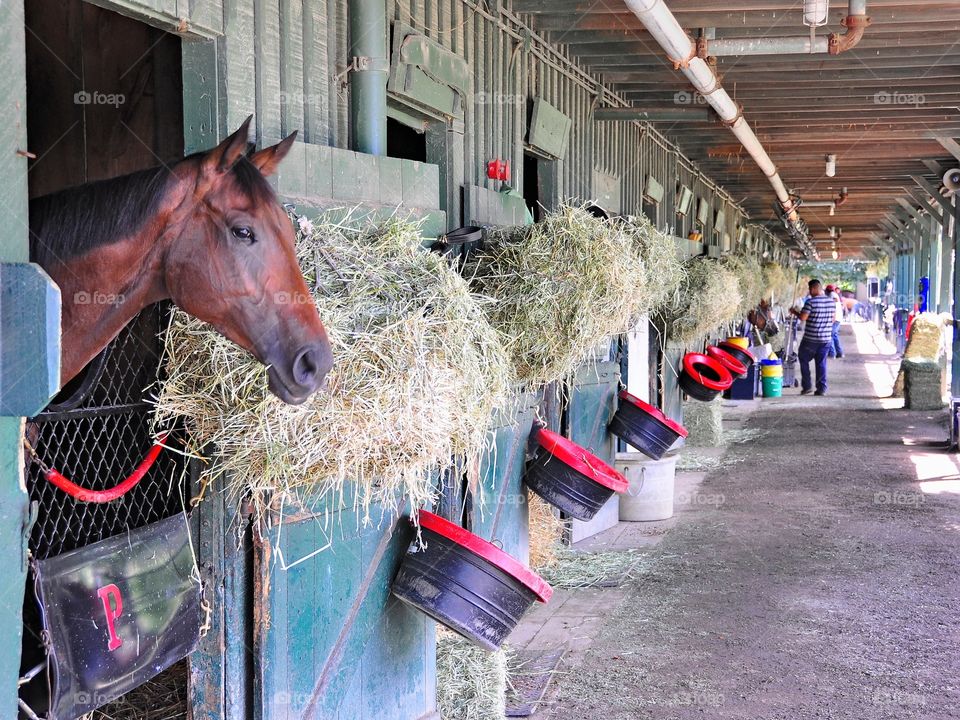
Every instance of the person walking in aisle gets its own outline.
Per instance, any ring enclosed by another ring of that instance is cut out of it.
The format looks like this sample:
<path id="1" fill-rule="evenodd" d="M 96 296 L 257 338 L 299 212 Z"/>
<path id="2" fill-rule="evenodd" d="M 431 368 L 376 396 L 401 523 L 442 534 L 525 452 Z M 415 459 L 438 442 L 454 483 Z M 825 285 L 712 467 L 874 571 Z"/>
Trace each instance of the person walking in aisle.
<path id="1" fill-rule="evenodd" d="M 816 395 L 825 395 L 827 391 L 827 355 L 832 342 L 832 335 L 835 312 L 835 302 L 824 294 L 821 282 L 817 279 L 811 279 L 808 284 L 809 295 L 801 310 L 792 307 L 790 312 L 798 317 L 804 324 L 803 336 L 798 349 L 798 359 L 801 371 L 801 394 L 805 395 L 814 391 L 809 364 L 811 360 L 815 361 L 816 373 Z"/>
<path id="2" fill-rule="evenodd" d="M 832 335 L 831 344 L 828 350 L 828 357 L 842 358 L 844 354 L 841 344 L 839 334 L 840 326 L 843 319 L 843 304 L 839 288 L 829 283 L 825 288 L 827 296 L 831 298 L 835 304 L 835 313 L 832 328 Z"/>

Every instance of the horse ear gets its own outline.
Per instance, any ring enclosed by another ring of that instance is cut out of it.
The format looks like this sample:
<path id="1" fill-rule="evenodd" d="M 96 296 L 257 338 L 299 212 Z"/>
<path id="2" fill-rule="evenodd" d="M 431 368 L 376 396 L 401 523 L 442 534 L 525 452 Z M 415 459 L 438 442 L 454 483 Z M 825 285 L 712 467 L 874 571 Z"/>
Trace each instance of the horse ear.
<path id="1" fill-rule="evenodd" d="M 249 129 L 254 115 L 249 115 L 237 130 L 208 153 L 203 162 L 203 167 L 206 172 L 221 174 L 231 169 L 236 162 L 245 154 L 248 146 Z"/>
<path id="2" fill-rule="evenodd" d="M 282 140 L 276 145 L 265 148 L 250 155 L 249 159 L 260 171 L 265 176 L 269 176 L 275 173 L 280 163 L 288 153 L 292 146 L 297 136 L 297 131 L 294 132 Z"/>

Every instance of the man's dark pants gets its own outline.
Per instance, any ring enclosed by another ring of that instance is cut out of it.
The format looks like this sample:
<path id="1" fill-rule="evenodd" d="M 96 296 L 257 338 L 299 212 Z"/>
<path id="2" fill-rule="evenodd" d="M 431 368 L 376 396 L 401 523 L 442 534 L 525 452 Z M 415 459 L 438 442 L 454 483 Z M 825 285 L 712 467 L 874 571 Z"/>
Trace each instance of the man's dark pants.
<path id="1" fill-rule="evenodd" d="M 833 321 L 832 337 L 832 341 L 828 346 L 828 357 L 843 357 L 843 350 L 839 335 L 840 327 L 841 323 L 838 321 Z"/>
<path id="2" fill-rule="evenodd" d="M 800 364 L 802 390 L 810 390 L 812 386 L 811 374 L 809 364 L 811 360 L 815 360 L 816 372 L 816 390 L 824 394 L 827 390 L 827 357 L 831 342 L 801 342 L 798 349 L 798 360 Z"/>

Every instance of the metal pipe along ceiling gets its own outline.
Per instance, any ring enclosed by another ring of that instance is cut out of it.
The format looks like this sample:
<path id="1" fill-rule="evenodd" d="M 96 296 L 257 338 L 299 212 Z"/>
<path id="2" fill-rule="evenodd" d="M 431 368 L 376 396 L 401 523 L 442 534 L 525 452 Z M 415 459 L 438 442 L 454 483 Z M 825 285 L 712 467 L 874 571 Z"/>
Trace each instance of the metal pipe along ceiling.
<path id="1" fill-rule="evenodd" d="M 739 107 L 721 85 L 714 72 L 704 59 L 697 56 L 695 44 L 678 22 L 663 0 L 624 0 L 627 6 L 643 24 L 646 29 L 664 49 L 675 68 L 680 69 L 697 90 L 715 110 L 725 125 L 729 127 L 768 179 L 787 218 L 794 227 L 799 227 L 799 217 L 793 202 L 773 162 L 745 119 Z M 802 244 L 807 244 L 800 232 Z"/>
<path id="2" fill-rule="evenodd" d="M 866 0 L 849 0 L 848 14 L 844 21 L 846 32 L 842 35 L 837 33 L 818 37 L 805 36 L 758 38 L 728 38 L 699 41 L 698 53 L 704 56 L 708 54 L 716 57 L 750 55 L 783 54 L 839 54 L 852 48 L 859 43 L 869 22 L 866 16 Z"/>

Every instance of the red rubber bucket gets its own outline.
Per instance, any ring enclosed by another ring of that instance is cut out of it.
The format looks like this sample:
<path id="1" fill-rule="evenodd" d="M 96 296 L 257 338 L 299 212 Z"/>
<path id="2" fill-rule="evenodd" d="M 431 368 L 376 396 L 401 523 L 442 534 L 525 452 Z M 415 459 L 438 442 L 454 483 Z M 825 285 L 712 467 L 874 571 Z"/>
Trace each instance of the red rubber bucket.
<path id="1" fill-rule="evenodd" d="M 729 389 L 733 382 L 733 376 L 719 361 L 707 355 L 700 353 L 687 353 L 683 359 L 679 382 L 681 387 L 691 398 L 703 401 L 708 401 L 712 400 L 725 390 Z"/>
<path id="2" fill-rule="evenodd" d="M 526 470 L 524 481 L 528 488 L 548 502 L 574 518 L 585 521 L 592 519 L 613 494 L 626 492 L 630 485 L 624 476 L 597 457 L 575 443 L 547 429 L 539 429 L 533 437 L 539 446 L 535 457 Z"/>
<path id="3" fill-rule="evenodd" d="M 535 600 L 546 604 L 552 595 L 552 588 L 537 574 L 498 547 L 461 527 L 435 514 L 422 510 L 418 514 L 423 547 L 415 540 L 406 554 L 391 589 L 395 596 L 481 647 L 489 651 L 497 650 Z"/>
<path id="4" fill-rule="evenodd" d="M 746 377 L 749 367 L 744 363 L 726 350 L 715 346 L 707 346 L 706 351 L 707 355 L 719 361 L 731 374 L 737 378 L 741 378 Z"/>
<path id="5" fill-rule="evenodd" d="M 716 347 L 728 353 L 737 359 L 746 366 L 747 370 L 756 362 L 755 356 L 749 351 L 733 343 L 725 341 L 717 343 Z"/>

